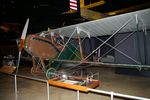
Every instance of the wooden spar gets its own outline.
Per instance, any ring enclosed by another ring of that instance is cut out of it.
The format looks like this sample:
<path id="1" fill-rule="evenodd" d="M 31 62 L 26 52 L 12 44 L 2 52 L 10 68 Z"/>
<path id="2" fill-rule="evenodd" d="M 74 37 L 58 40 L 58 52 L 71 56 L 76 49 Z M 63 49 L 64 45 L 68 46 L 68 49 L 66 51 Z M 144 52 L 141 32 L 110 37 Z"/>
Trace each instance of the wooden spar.
<path id="1" fill-rule="evenodd" d="M 82 60 L 84 59 L 83 54 L 82 46 L 80 37 L 79 33 L 77 33 L 79 46 L 80 50 L 81 61 Z"/>
<path id="2" fill-rule="evenodd" d="M 110 63 L 96 62 L 88 61 L 82 62 L 84 61 L 69 60 L 62 60 L 54 59 L 54 61 L 66 62 L 71 63 L 85 64 L 98 65 L 105 67 L 113 67 L 114 68 L 118 67 L 122 68 L 120 67 L 127 68 L 150 68 L 150 65 L 142 65 L 128 64 L 118 64 Z"/>
<path id="3" fill-rule="evenodd" d="M 55 35 L 51 33 L 51 41 L 53 45 L 54 43 L 54 36 L 52 35 Z"/>

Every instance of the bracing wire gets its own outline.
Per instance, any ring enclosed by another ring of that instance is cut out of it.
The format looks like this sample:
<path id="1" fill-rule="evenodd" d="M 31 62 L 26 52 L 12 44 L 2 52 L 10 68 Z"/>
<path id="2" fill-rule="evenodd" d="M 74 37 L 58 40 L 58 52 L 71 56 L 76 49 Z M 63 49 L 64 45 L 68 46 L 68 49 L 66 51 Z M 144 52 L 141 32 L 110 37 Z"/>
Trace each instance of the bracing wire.
<path id="1" fill-rule="evenodd" d="M 134 18 L 130 18 L 126 23 L 123 24 L 125 25 L 123 25 L 115 32 L 106 40 L 98 47 L 94 50 L 91 52 L 93 53 L 91 53 L 85 58 L 83 59 L 86 60 L 87 59 L 92 55 L 102 46 L 107 42 L 115 35 L 123 28 Z"/>
<path id="2" fill-rule="evenodd" d="M 117 43 L 114 47 L 117 47 L 119 45 L 131 36 L 135 33 L 135 31 L 133 32 L 128 35 L 123 39 Z M 113 50 L 113 48 L 111 48 L 111 49 L 102 55 L 99 59 L 103 58 L 104 56 Z"/>
<path id="3" fill-rule="evenodd" d="M 139 64 L 141 63 L 137 61 L 131 57 L 121 51 L 107 43 L 104 43 L 109 46 L 113 49 L 114 49 L 126 57 L 138 64 Z M 104 41 L 99 38 L 96 37 L 99 41 L 104 42 Z"/>

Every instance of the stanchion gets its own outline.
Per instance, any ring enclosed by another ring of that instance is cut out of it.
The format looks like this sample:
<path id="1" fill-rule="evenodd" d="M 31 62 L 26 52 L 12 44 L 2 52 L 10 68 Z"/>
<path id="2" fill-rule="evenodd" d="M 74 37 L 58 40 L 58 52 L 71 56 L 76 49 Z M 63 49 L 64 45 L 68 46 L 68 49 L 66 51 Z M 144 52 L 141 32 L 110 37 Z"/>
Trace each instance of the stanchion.
<path id="1" fill-rule="evenodd" d="M 50 100 L 49 93 L 49 84 L 47 80 L 47 96 L 48 100 Z"/>
<path id="2" fill-rule="evenodd" d="M 113 100 L 114 95 L 112 90 L 111 95 L 111 100 Z"/>
<path id="3" fill-rule="evenodd" d="M 79 90 L 77 90 L 77 100 L 80 100 L 79 94 Z"/>
<path id="4" fill-rule="evenodd" d="M 18 100 L 18 94 L 17 91 L 18 93 L 17 88 L 17 79 L 16 75 L 14 76 L 15 80 L 15 100 Z"/>

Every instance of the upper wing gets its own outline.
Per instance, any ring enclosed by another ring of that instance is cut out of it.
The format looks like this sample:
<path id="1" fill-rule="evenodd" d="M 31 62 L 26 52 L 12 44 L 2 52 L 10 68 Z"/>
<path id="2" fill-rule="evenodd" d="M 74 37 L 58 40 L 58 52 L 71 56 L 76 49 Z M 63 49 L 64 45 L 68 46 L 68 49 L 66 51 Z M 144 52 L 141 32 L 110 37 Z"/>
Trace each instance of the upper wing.
<path id="1" fill-rule="evenodd" d="M 58 28 L 51 31 L 58 33 L 66 37 L 70 37 L 73 32 L 75 33 L 74 35 L 73 33 L 72 38 L 77 38 L 77 34 L 76 33 L 80 33 L 80 37 L 86 37 L 90 35 L 91 37 L 100 36 L 111 35 L 118 31 L 118 33 L 122 33 L 129 32 L 137 30 L 137 23 L 138 25 L 138 30 L 143 30 L 143 26 L 147 28 L 145 29 L 150 29 L 150 19 L 149 21 L 150 15 L 150 9 L 144 9 L 146 10 L 142 10 L 129 13 L 118 15 L 101 19 L 87 22 L 82 23 L 73 25 L 60 28 Z M 128 25 L 126 25 L 119 30 L 120 27 L 124 25 L 127 21 L 129 21 Z"/>

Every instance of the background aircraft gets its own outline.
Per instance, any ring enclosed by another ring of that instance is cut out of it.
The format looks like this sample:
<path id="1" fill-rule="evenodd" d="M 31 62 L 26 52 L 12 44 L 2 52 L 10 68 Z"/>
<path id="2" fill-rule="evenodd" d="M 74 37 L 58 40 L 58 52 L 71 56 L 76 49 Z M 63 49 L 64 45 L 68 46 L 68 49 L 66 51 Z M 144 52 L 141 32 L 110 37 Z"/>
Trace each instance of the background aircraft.
<path id="1" fill-rule="evenodd" d="M 138 10 L 140 9 L 149 7 L 150 3 L 150 2 L 144 2 L 144 1 L 140 3 L 141 2 L 137 3 L 136 1 L 132 0 L 130 2 L 128 1 L 125 2 L 125 4 L 129 3 L 134 3 L 132 2 L 136 3 L 131 5 L 133 6 L 127 5 L 129 6 L 123 7 L 121 9 L 122 3 L 120 3 L 124 1 L 118 1 L 120 0 L 115 1 L 111 5 L 111 3 L 109 4 L 110 1 L 104 0 L 70 0 L 70 9 L 67 13 L 66 11 L 65 14 L 68 13 L 73 13 L 77 12 L 80 13 L 81 17 L 89 20 L 94 20 L 107 17 L 109 16 L 116 15 L 124 13 L 133 11 Z M 108 10 L 107 12 L 103 12 L 106 10 L 103 11 L 101 10 L 99 11 L 95 9 L 99 9 L 103 7 L 107 10 Z M 118 7 L 118 9 L 110 10 L 107 9 L 111 9 L 107 7 L 109 7 L 109 6 L 113 8 L 117 8 Z M 112 5 L 116 3 L 115 2 L 119 5 Z M 117 6 L 117 7 L 113 7 L 113 6 Z"/>

